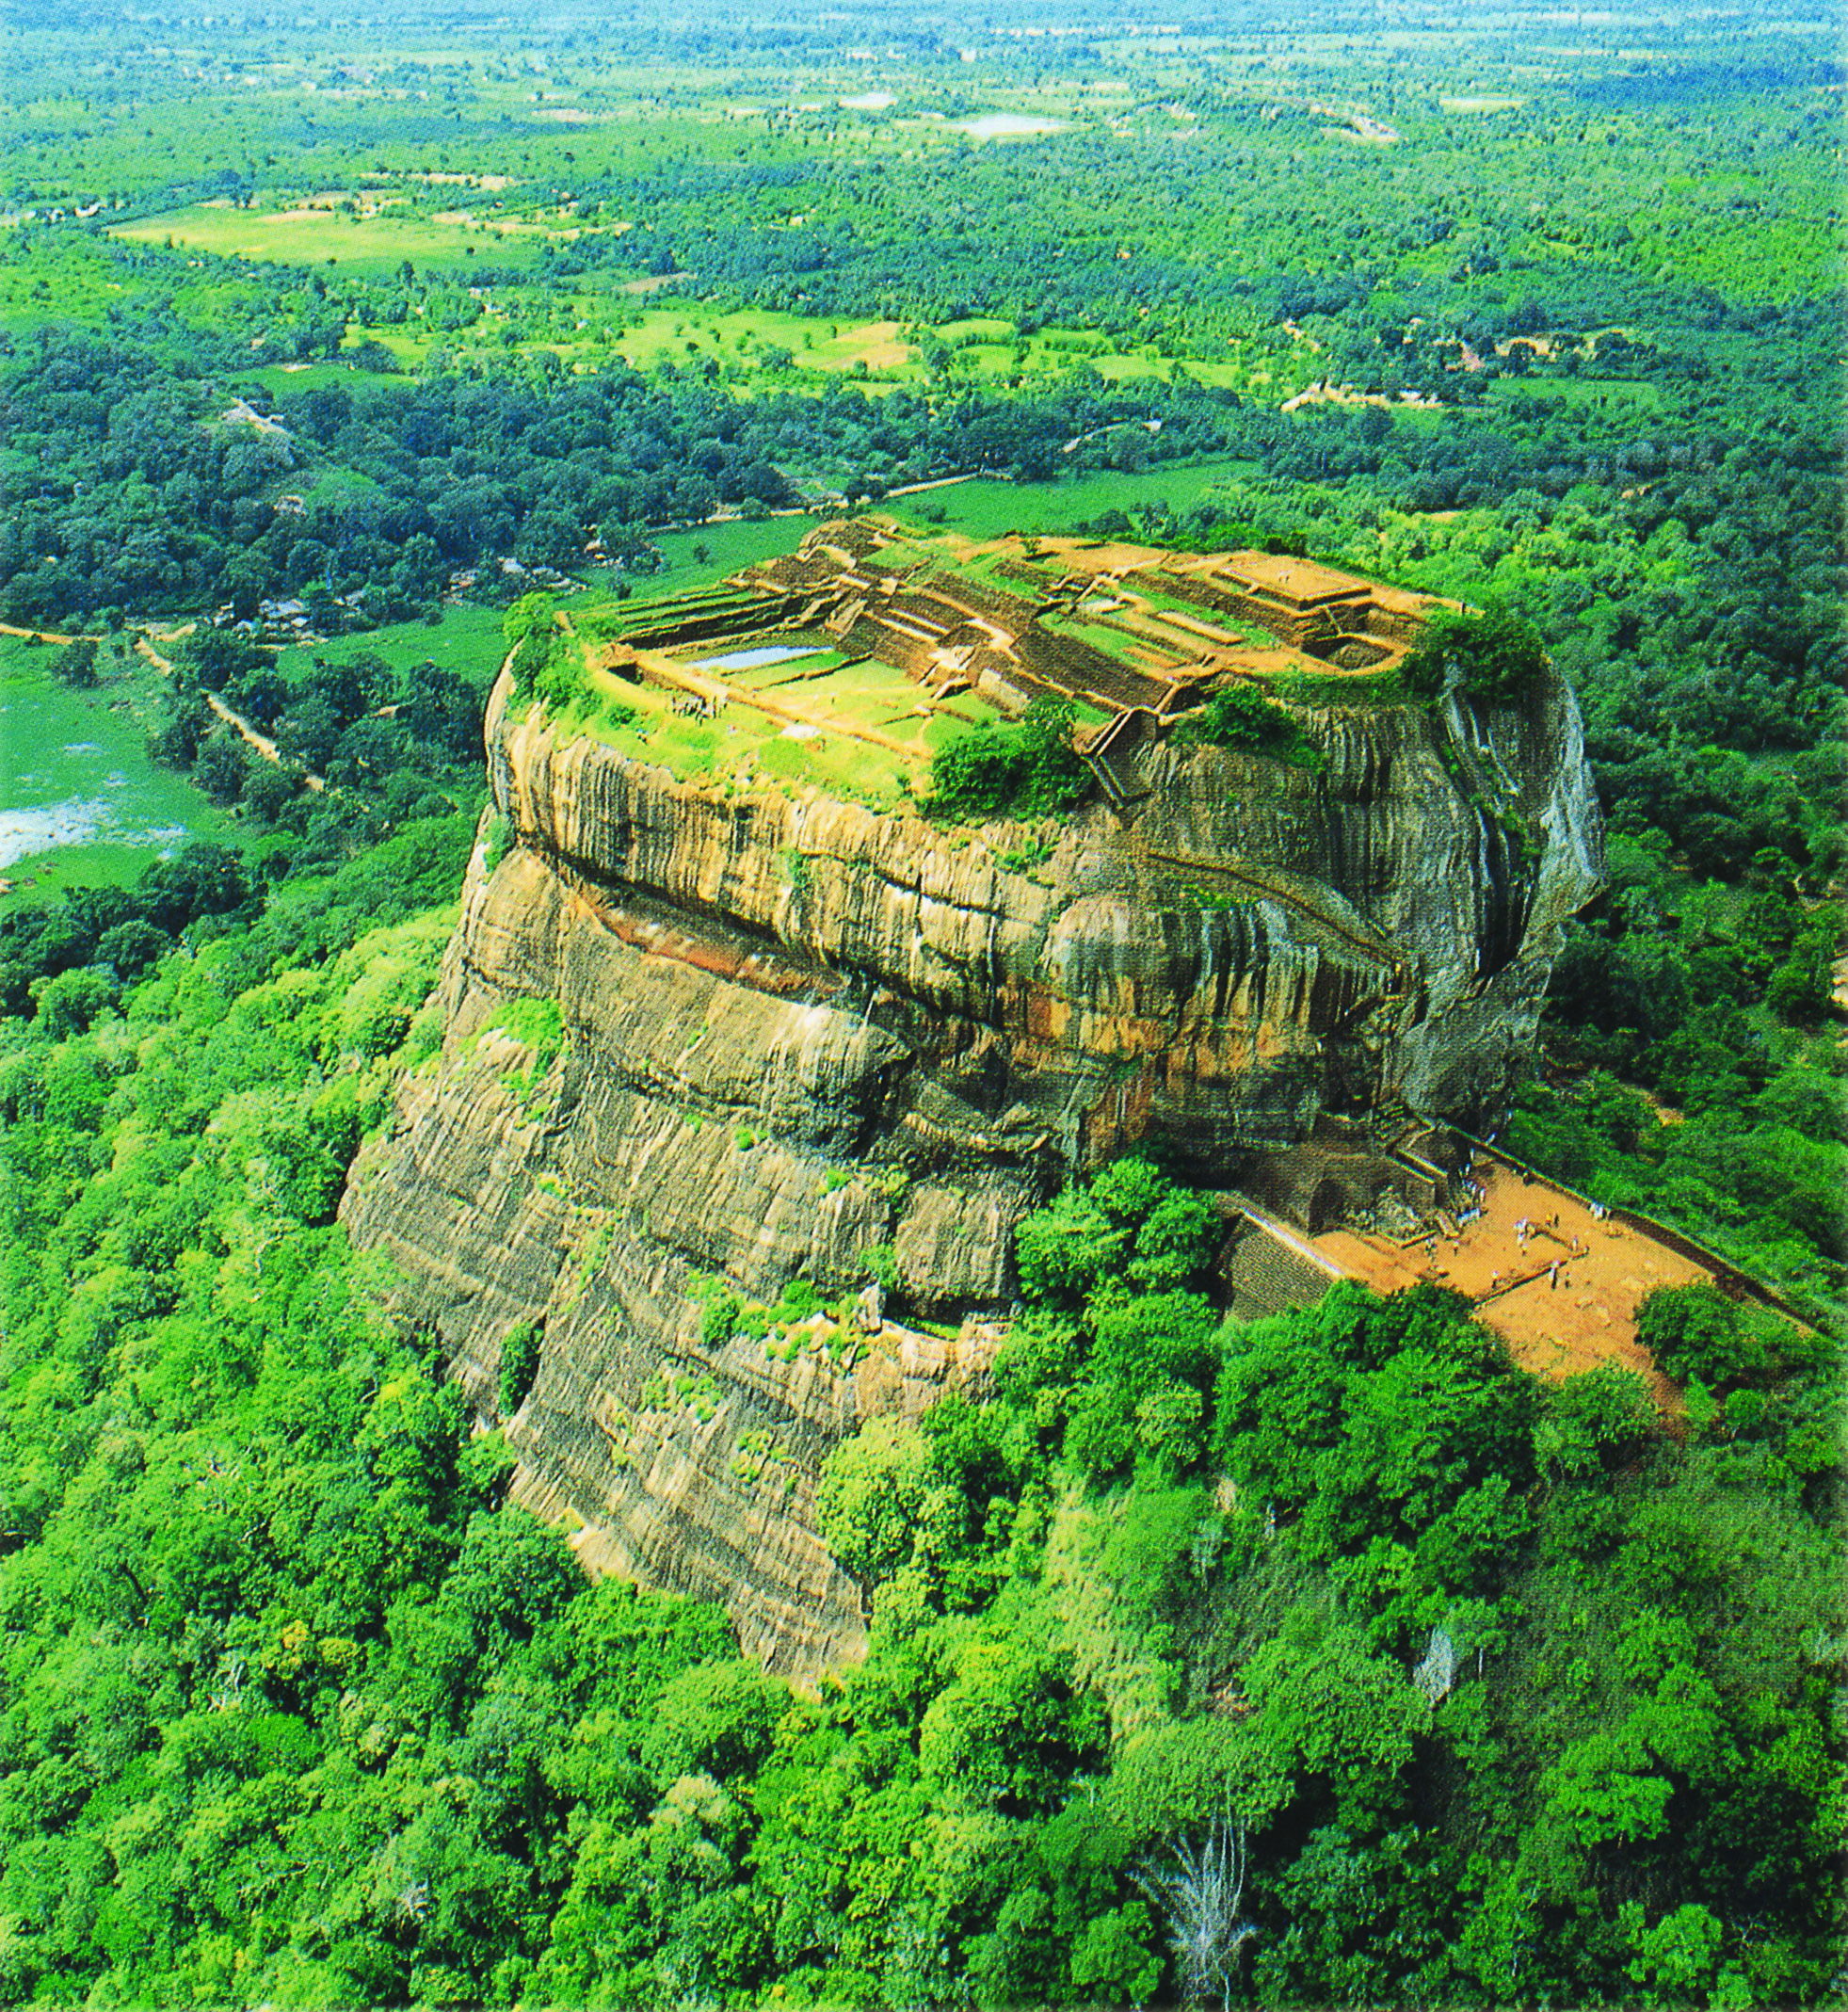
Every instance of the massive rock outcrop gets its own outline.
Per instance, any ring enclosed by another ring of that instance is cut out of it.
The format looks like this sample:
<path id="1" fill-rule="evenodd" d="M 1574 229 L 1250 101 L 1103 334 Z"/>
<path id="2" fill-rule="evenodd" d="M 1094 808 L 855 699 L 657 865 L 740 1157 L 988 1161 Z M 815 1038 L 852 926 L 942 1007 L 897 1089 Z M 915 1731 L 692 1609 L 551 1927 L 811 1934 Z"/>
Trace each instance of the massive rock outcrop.
<path id="1" fill-rule="evenodd" d="M 508 712 L 504 678 L 487 723 L 493 797 L 513 842 L 475 852 L 442 984 L 443 1048 L 402 1085 L 394 1132 L 362 1155 L 343 1212 L 354 1239 L 396 1260 L 408 1306 L 433 1325 L 484 1417 L 495 1415 L 501 1344 L 517 1323 L 543 1325 L 538 1380 L 508 1425 L 521 1497 L 572 1526 L 585 1562 L 726 1601 L 747 1648 L 779 1666 L 808 1669 L 853 1654 L 863 1640 L 860 1598 L 815 1537 L 812 1504 L 821 1455 L 874 1409 L 916 1410 L 987 1368 L 990 1315 L 1009 1305 L 1011 1228 L 1064 1174 L 1150 1135 L 1180 1154 L 1203 1185 L 1232 1185 L 1246 1156 L 1301 1141 L 1321 1116 L 1401 1108 L 1473 1122 L 1495 1110 L 1532 1036 L 1563 922 L 1597 885 L 1600 844 L 1575 704 L 1555 682 L 1516 708 L 1354 706 L 1298 715 L 1327 761 L 1317 772 L 1233 752 L 1151 743 L 1133 755 L 1148 793 L 1130 822 L 1101 802 L 1055 825 L 953 830 L 794 790 L 729 795 Z M 748 1306 L 805 1278 L 828 1299 L 865 1285 L 869 1247 L 890 1245 L 913 1325 L 753 1336 L 709 1313 L 716 1280 Z"/>

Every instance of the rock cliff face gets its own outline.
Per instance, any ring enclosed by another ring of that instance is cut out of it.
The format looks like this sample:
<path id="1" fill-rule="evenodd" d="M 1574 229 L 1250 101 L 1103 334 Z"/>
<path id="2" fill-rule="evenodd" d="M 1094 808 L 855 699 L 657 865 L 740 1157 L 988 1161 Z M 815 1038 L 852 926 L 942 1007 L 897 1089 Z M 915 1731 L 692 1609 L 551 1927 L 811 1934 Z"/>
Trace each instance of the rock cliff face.
<path id="1" fill-rule="evenodd" d="M 442 976 L 443 1050 L 403 1083 L 393 1134 L 362 1154 L 342 1212 L 356 1242 L 388 1250 L 485 1417 L 494 1416 L 501 1342 L 516 1323 L 543 1323 L 538 1380 L 509 1425 L 522 1497 L 571 1525 L 585 1563 L 726 1601 L 747 1649 L 788 1669 L 850 1657 L 863 1642 L 860 1598 L 814 1536 L 812 1492 L 826 1448 L 877 1408 L 919 1412 L 943 1390 L 984 1375 L 992 1345 L 980 1318 L 1009 1304 L 1011 1228 L 1063 1175 L 1150 1135 L 1181 1153 L 1203 1186 L 1233 1184 L 1244 1156 L 1301 1141 L 1323 1111 L 1358 1115 L 1403 1103 L 1425 1115 L 1480 1122 L 1528 1048 L 1565 919 L 1597 886 L 1601 845 L 1575 705 L 1556 684 L 1519 709 L 1351 707 L 1300 716 L 1327 760 L 1317 773 L 1228 751 L 1150 745 L 1134 755 L 1149 793 L 1130 823 L 1101 803 L 1056 826 L 956 831 L 797 792 L 728 796 L 508 713 L 504 678 L 487 722 L 493 797 L 516 836 L 495 863 L 478 847 Z M 711 1280 L 762 1304 L 802 1277 L 828 1299 L 864 1285 L 868 1248 L 890 1244 L 917 1328 L 765 1342 L 707 1316 Z"/>

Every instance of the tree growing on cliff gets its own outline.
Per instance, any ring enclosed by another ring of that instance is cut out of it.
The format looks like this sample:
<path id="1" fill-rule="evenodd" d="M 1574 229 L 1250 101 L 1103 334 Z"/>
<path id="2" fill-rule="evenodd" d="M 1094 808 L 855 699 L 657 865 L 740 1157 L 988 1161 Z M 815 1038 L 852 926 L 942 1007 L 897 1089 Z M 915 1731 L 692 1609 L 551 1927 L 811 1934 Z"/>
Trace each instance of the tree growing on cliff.
<path id="1" fill-rule="evenodd" d="M 1435 612 L 1400 667 L 1407 687 L 1419 697 L 1437 699 L 1452 691 L 1490 703 L 1514 703 L 1535 688 L 1546 673 L 1547 656 L 1539 632 L 1530 621 L 1505 608 L 1492 608 L 1478 616 L 1443 609 Z"/>
<path id="2" fill-rule="evenodd" d="M 510 648 L 515 647 L 536 632 L 548 633 L 554 626 L 556 604 L 551 595 L 534 591 L 518 597 L 504 613 L 502 624 L 504 637 Z"/>
<path id="3" fill-rule="evenodd" d="M 534 1323 L 522 1323 L 509 1329 L 502 1343 L 499 1360 L 499 1406 L 503 1416 L 511 1416 L 524 1401 L 537 1376 L 542 1349 L 542 1328 Z"/>
<path id="4" fill-rule="evenodd" d="M 1178 746 L 1212 745 L 1254 753 L 1304 767 L 1321 767 L 1326 757 L 1314 748 L 1292 715 L 1248 684 L 1231 683 L 1213 693 L 1203 709 L 1178 723 L 1173 737 Z"/>
<path id="5" fill-rule="evenodd" d="M 581 648 L 575 639 L 544 626 L 536 626 L 520 640 L 513 653 L 510 667 L 515 700 L 536 700 L 554 712 L 569 706 L 584 690 L 585 677 Z"/>

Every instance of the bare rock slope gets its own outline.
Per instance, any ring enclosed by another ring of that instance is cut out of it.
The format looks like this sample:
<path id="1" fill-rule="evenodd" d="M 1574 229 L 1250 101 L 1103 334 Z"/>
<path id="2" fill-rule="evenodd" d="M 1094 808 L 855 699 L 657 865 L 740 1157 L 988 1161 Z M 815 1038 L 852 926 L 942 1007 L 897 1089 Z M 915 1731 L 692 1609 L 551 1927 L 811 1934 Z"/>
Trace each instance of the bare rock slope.
<path id="1" fill-rule="evenodd" d="M 1149 1135 L 1181 1151 L 1203 1186 L 1234 1184 L 1244 1157 L 1303 1140 L 1319 1116 L 1400 1108 L 1473 1122 L 1495 1109 L 1531 1039 L 1565 919 L 1597 886 L 1601 846 L 1575 704 L 1556 683 L 1516 708 L 1358 706 L 1299 715 L 1327 761 L 1316 773 L 1231 752 L 1151 744 L 1134 756 L 1149 793 L 1130 823 L 1101 803 L 1054 827 L 953 830 L 798 792 L 729 796 L 508 712 L 504 677 L 487 723 L 493 797 L 516 836 L 494 864 L 478 846 L 442 977 L 443 1048 L 401 1086 L 394 1132 L 362 1155 L 342 1211 L 354 1239 L 396 1260 L 408 1307 L 433 1324 L 483 1417 L 494 1417 L 502 1341 L 518 1323 L 543 1325 L 538 1380 L 508 1425 L 522 1498 L 571 1526 L 585 1563 L 725 1601 L 748 1649 L 780 1668 L 812 1669 L 855 1654 L 864 1641 L 860 1598 L 815 1536 L 812 1493 L 825 1450 L 876 1409 L 914 1412 L 988 1367 L 990 1315 L 1010 1303 L 1011 1226 L 1064 1176 Z M 706 1315 L 716 1280 L 748 1308 L 801 1277 L 830 1299 L 867 1282 L 867 1250 L 890 1244 L 915 1326 L 746 1334 Z"/>

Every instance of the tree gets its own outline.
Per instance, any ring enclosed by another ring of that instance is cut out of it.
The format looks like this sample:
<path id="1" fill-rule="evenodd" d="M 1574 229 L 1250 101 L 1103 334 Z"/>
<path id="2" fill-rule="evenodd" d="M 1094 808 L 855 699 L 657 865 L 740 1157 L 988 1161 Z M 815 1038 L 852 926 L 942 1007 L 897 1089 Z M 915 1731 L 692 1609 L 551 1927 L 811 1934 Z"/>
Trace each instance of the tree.
<path id="1" fill-rule="evenodd" d="M 498 1397 L 501 1415 L 509 1417 L 520 1408 L 532 1386 L 539 1365 L 542 1348 L 542 1328 L 536 1323 L 522 1323 L 507 1330 L 500 1349 Z"/>
<path id="2" fill-rule="evenodd" d="M 1349 1823 L 1359 1827 L 1399 1801 L 1402 1775 L 1413 1758 L 1413 1736 L 1426 1722 L 1427 1707 L 1398 1664 L 1374 1650 L 1358 1629 L 1344 1621 L 1322 1625 L 1310 1614 L 1293 1617 L 1294 1627 L 1256 1653 L 1242 1673 L 1245 1690 L 1253 1702 L 1259 1732 L 1299 1776 L 1321 1778 Z"/>
<path id="3" fill-rule="evenodd" d="M 1536 688 L 1546 674 L 1548 659 L 1540 635 L 1530 620 L 1500 606 L 1474 616 L 1441 608 L 1434 612 L 1401 664 L 1401 673 L 1412 693 L 1433 699 L 1452 691 L 1490 703 L 1517 702 Z"/>
<path id="4" fill-rule="evenodd" d="M 112 967 L 120 979 L 125 982 L 135 977 L 172 947 L 172 938 L 140 918 L 132 918 L 105 931 L 98 941 L 97 960 Z"/>
<path id="5" fill-rule="evenodd" d="M 138 892 L 143 895 L 149 919 L 169 933 L 174 933 L 200 915 L 224 914 L 240 908 L 250 898 L 250 885 L 243 861 L 227 847 L 197 840 L 185 845 L 173 859 L 159 861 L 143 874 Z"/>
<path id="6" fill-rule="evenodd" d="M 237 800 L 246 785 L 250 766 L 242 739 L 230 728 L 222 728 L 202 744 L 193 766 L 194 781 L 217 802 L 229 804 Z"/>
<path id="7" fill-rule="evenodd" d="M 1099 1746 L 1105 1724 L 1096 1698 L 1073 1695 L 1069 1657 L 1007 1629 L 963 1634 L 949 1650 L 953 1679 L 926 1708 L 918 1730 L 919 1757 L 924 1774 L 948 1804 L 983 1804 L 1017 1816 L 1056 1808 L 1065 1783 L 1084 1753 Z"/>
<path id="8" fill-rule="evenodd" d="M 339 748 L 344 726 L 338 713 L 325 699 L 313 696 L 303 697 L 277 724 L 276 739 L 282 751 L 304 765 L 311 771 L 322 771 L 329 765 Z"/>
<path id="9" fill-rule="evenodd" d="M 1224 1234 L 1224 1224 L 1210 1200 L 1203 1195 L 1178 1189 L 1167 1194 L 1152 1209 L 1137 1230 L 1128 1273 L 1132 1280 L 1146 1290 L 1160 1291 L 1198 1285 L 1212 1264 Z"/>
<path id="10" fill-rule="evenodd" d="M 1066 1450 L 1081 1472 L 1101 1480 L 1133 1460 L 1146 1484 L 1166 1486 L 1197 1466 L 1205 1449 L 1209 1392 L 1220 1367 L 1219 1317 L 1209 1300 L 1191 1293 L 1170 1292 L 1123 1299 L 1100 1312 L 1087 1386 L 1075 1399 Z"/>
<path id="11" fill-rule="evenodd" d="M 271 661 L 269 653 L 254 641 L 233 631 L 201 628 L 183 641 L 172 656 L 181 690 L 199 687 L 217 692 L 260 669 L 266 668 Z"/>
<path id="12" fill-rule="evenodd" d="M 1017 1256 L 1022 1289 L 1029 1298 L 1053 1305 L 1077 1305 L 1118 1261 L 1131 1237 L 1082 1188 L 1075 1186 L 1063 1190 L 1053 1202 L 1023 1218 L 1016 1232 Z"/>
<path id="13" fill-rule="evenodd" d="M 1642 2002 L 1647 2006 L 1678 2006 L 1702 2003 L 1743 2009 L 1751 2004 L 1753 1995 L 1741 1973 L 1732 1972 L 1733 1989 L 1711 1995 L 1725 1938 L 1724 1924 L 1705 1906 L 1685 1903 L 1649 1928 L 1643 1905 L 1631 1900 L 1622 1907 L 1620 1917 L 1625 1938 L 1635 1953 L 1626 1966 L 1629 1979 L 1647 1988 Z"/>
<path id="14" fill-rule="evenodd" d="M 77 640 L 55 653 L 52 662 L 54 672 L 63 683 L 77 688 L 94 688 L 98 683 L 98 644 L 94 639 L 86 637 Z"/>
<path id="15" fill-rule="evenodd" d="M 887 1414 L 869 1421 L 860 1433 L 835 1446 L 825 1461 L 816 1498 L 816 1521 L 824 1540 L 843 1568 L 867 1586 L 893 1572 L 910 1554 L 932 1480 L 929 1445 L 918 1430 Z"/>
<path id="16" fill-rule="evenodd" d="M 785 1687 L 745 1659 L 735 1658 L 702 1665 L 672 1678 L 655 1698 L 643 1747 L 642 1760 L 664 1789 L 683 1777 L 706 1776 L 720 1782 L 752 1771 L 770 1750 L 778 1718 L 788 1700 Z"/>
<path id="17" fill-rule="evenodd" d="M 1325 759 L 1288 711 L 1265 697 L 1254 684 L 1232 681 L 1214 691 L 1201 710 L 1183 718 L 1175 730 L 1176 743 L 1182 746 L 1213 745 L 1261 755 L 1304 766 L 1316 766 Z"/>
<path id="18" fill-rule="evenodd" d="M 298 795 L 298 786 L 295 778 L 280 764 L 265 762 L 252 765 L 244 784 L 241 800 L 253 816 L 263 825 L 273 825 Z"/>
<path id="19" fill-rule="evenodd" d="M 1764 1362 L 1761 1345 L 1750 1330 L 1740 1308 L 1708 1284 L 1659 1288 L 1648 1294 L 1638 1308 L 1637 1337 L 1665 1374 L 1680 1384 L 1695 1378 L 1713 1390 L 1755 1374 Z"/>
<path id="20" fill-rule="evenodd" d="M 1290 1757 L 1245 1715 L 1200 1714 L 1137 1731 L 1120 1743 L 1110 1790 L 1110 1807 L 1133 1841 L 1145 1843 L 1165 1836 L 1196 1832 L 1227 1816 L 1242 1830 L 1261 1829 L 1290 1805 L 1294 1788 Z"/>
<path id="21" fill-rule="evenodd" d="M 1814 1027 L 1824 1020 L 1833 1006 L 1835 983 L 1833 962 L 1840 947 L 1840 913 L 1835 909 L 1823 923 L 1807 927 L 1792 944 L 1788 958 L 1774 973 L 1766 992 L 1767 1003 L 1780 1018 L 1796 1024 Z"/>
<path id="22" fill-rule="evenodd" d="M 1183 2004 L 1229 2004 L 1238 1962 L 1245 1946 L 1259 1931 L 1241 1912 L 1247 1862 L 1244 1829 L 1227 1815 L 1214 1822 L 1197 1848 L 1184 1838 L 1174 1842 L 1168 1867 L 1147 1861 L 1134 1881 L 1162 1915 L 1168 1935 Z"/>
<path id="23" fill-rule="evenodd" d="M 997 727 L 988 722 L 948 743 L 933 759 L 928 807 L 934 816 L 962 820 L 988 815 L 1043 817 L 1072 808 L 1090 788 L 1090 772 L 1071 746 L 1075 716 L 1069 703 L 1042 698 L 1034 701 L 1017 726 Z"/>
<path id="24" fill-rule="evenodd" d="M 38 1001 L 38 1021 L 52 1039 L 66 1039 L 86 1030 L 98 1016 L 115 1004 L 119 990 L 113 972 L 93 966 L 84 966 L 38 982 L 33 989 Z"/>

